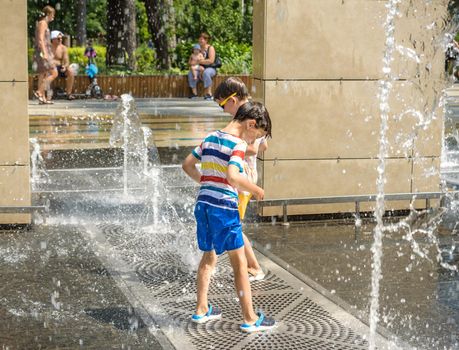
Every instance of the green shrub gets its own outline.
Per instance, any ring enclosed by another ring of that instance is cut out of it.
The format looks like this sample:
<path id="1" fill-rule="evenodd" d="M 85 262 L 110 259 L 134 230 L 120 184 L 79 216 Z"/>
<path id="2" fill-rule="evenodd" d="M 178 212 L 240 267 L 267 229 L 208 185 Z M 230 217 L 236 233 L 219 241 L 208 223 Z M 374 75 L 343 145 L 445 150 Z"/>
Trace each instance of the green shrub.
<path id="1" fill-rule="evenodd" d="M 250 45 L 243 43 L 229 43 L 231 42 L 222 43 L 216 42 L 211 44 L 215 47 L 217 55 L 222 59 L 222 66 L 218 71 L 223 74 L 250 74 L 252 71 L 252 48 Z M 188 61 L 193 43 L 178 43 L 175 53 L 175 67 L 183 71 L 188 71 Z"/>
<path id="2" fill-rule="evenodd" d="M 173 67 L 176 68 L 180 69 L 182 71 L 188 71 L 189 67 L 188 66 L 188 60 L 192 52 L 192 47 L 194 43 L 184 42 L 179 42 L 176 46 L 175 52 L 173 56 L 172 63 Z"/>
<path id="3" fill-rule="evenodd" d="M 34 50 L 33 48 L 29 48 L 28 51 L 28 68 L 29 72 L 32 72 L 32 66 L 33 60 Z"/>
<path id="4" fill-rule="evenodd" d="M 142 44 L 137 48 L 135 53 L 136 57 L 137 65 L 137 72 L 143 74 L 151 74 L 158 73 L 155 67 L 157 64 L 155 55 L 155 51 L 147 46 L 146 44 Z"/>
<path id="5" fill-rule="evenodd" d="M 168 71 L 158 71 L 156 67 L 157 63 L 154 49 L 150 49 L 145 43 L 141 45 L 136 49 L 137 71 L 132 71 L 123 66 L 106 67 L 106 47 L 95 45 L 94 48 L 97 54 L 95 62 L 99 70 L 99 74 L 116 75 L 128 75 L 175 74 L 186 74 L 188 71 L 188 61 L 193 43 L 179 43 L 176 48 L 173 58 L 173 67 Z M 221 43 L 215 42 L 213 45 L 222 61 L 222 67 L 217 71 L 222 74 L 250 74 L 252 71 L 252 48 L 249 44 L 239 43 Z M 69 51 L 69 57 L 70 63 L 76 63 L 80 66 L 79 75 L 85 75 L 85 70 L 88 60 L 84 55 L 85 47 L 72 47 L 68 49 Z M 32 73 L 32 67 L 34 48 L 28 50 L 29 73 Z"/>
<path id="6" fill-rule="evenodd" d="M 85 68 L 88 63 L 88 58 L 84 56 L 85 47 L 69 47 L 68 50 L 70 64 L 75 63 L 79 65 L 79 75 L 85 75 Z M 106 70 L 105 58 L 106 54 L 106 48 L 102 46 L 93 46 L 97 54 L 95 61 L 100 73 L 104 73 Z M 28 68 L 30 73 L 33 73 L 32 68 L 34 49 L 32 48 L 28 50 Z"/>
<path id="7" fill-rule="evenodd" d="M 88 58 L 84 56 L 85 47 L 72 47 L 68 49 L 69 55 L 69 59 L 70 63 L 76 63 L 80 66 L 79 74 L 84 76 L 85 72 L 85 68 L 88 63 Z M 97 55 L 94 62 L 98 68 L 100 74 L 101 73 L 105 72 L 106 68 L 105 60 L 106 56 L 106 48 L 103 46 L 98 46 L 93 46 L 95 50 Z"/>
<path id="8" fill-rule="evenodd" d="M 250 74 L 252 71 L 252 48 L 250 45 L 243 43 L 232 43 L 228 42 L 224 44 L 216 43 L 214 45 L 216 51 L 222 61 L 222 66 L 219 70 L 220 73 L 225 74 Z"/>

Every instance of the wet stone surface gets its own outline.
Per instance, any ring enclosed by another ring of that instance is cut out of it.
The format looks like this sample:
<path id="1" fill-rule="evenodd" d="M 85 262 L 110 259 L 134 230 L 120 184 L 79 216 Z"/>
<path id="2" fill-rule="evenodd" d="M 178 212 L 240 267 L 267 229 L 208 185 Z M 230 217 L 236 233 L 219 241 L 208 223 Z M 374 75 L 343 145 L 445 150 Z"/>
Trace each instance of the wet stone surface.
<path id="1" fill-rule="evenodd" d="M 3 233 L 0 237 L 0 272 L 2 280 L 9 281 L 0 286 L 0 344 L 5 348 L 141 348 L 155 349 L 158 345 L 138 316 L 133 313 L 127 301 L 83 239 L 85 228 L 69 226 L 68 222 L 86 222 L 98 226 L 110 245 L 118 247 L 141 281 L 151 290 L 147 298 L 155 293 L 160 301 L 169 295 L 173 319 L 183 322 L 180 327 L 201 347 L 204 332 L 218 333 L 219 348 L 230 348 L 244 337 L 237 330 L 238 315 L 235 302 L 225 309 L 235 309 L 232 322 L 199 327 L 187 326 L 194 303 L 188 294 L 184 304 L 174 307 L 178 302 L 176 293 L 188 293 L 194 281 L 189 275 L 185 285 L 177 278 L 178 289 L 170 283 L 178 273 L 167 264 L 159 264 L 153 253 L 159 242 L 150 233 L 131 241 L 133 227 L 153 219 L 142 209 L 153 205 L 151 198 L 146 198 L 147 204 L 121 200 L 119 195 L 122 191 L 121 169 L 91 170 L 80 168 L 115 167 L 121 166 L 121 153 L 117 150 L 107 150 L 110 125 L 108 118 L 88 116 L 89 111 L 104 114 L 113 112 L 115 105 L 90 104 L 68 116 L 55 118 L 44 110 L 32 109 L 30 136 L 38 139 L 49 174 L 48 181 L 38 184 L 34 197 L 51 200 L 51 214 L 58 226 L 39 227 L 35 232 Z M 405 237 L 406 231 L 400 230 L 384 238 L 381 290 L 381 324 L 400 338 L 421 349 L 458 349 L 459 322 L 458 315 L 459 278 L 439 266 L 435 259 L 435 247 L 421 234 L 415 238 L 430 260 L 418 257 Z M 244 231 L 262 247 L 286 262 L 285 269 L 295 268 L 358 310 L 368 313 L 370 296 L 372 224 L 364 224 L 359 235 L 355 237 L 354 222 L 293 223 L 288 227 L 268 224 L 246 225 Z M 162 164 L 178 164 L 206 133 L 228 122 L 216 106 L 193 106 L 193 110 L 203 117 L 175 116 L 164 118 L 157 114 L 157 106 L 149 101 L 140 101 L 138 106 L 153 109 L 142 118 L 143 124 L 152 129 Z M 282 313 L 289 327 L 271 337 L 254 337 L 253 342 L 244 338 L 243 349 L 292 348 L 325 349 L 323 340 L 298 337 L 292 333 L 317 329 L 304 327 L 293 319 L 298 316 L 294 305 Z M 168 188 L 160 197 L 174 204 L 176 213 L 182 222 L 191 223 L 195 189 L 184 176 L 179 166 L 162 169 L 161 183 Z M 452 247 L 454 239 L 448 230 L 435 232 L 445 250 Z M 271 296 L 268 279 L 260 288 L 259 298 L 270 297 L 262 300 L 279 306 Z M 224 295 L 231 300 L 232 282 L 229 278 L 225 283 Z M 450 263 L 458 260 L 457 250 L 444 255 Z M 65 107 L 50 114 L 58 115 L 67 111 L 69 106 L 56 104 L 53 108 Z M 306 323 L 315 324 L 314 318 L 301 317 Z M 280 294 L 295 302 L 283 288 Z M 157 287 L 166 278 L 170 285 Z M 454 227 L 457 214 L 453 212 L 451 219 Z M 94 193 L 104 195 L 95 199 L 90 196 Z M 115 219 L 123 223 L 120 227 L 113 224 Z M 179 101 L 188 107 L 189 101 Z"/>
<path id="2" fill-rule="evenodd" d="M 380 283 L 380 324 L 399 338 L 420 349 L 459 349 L 459 278 L 458 274 L 442 268 L 436 260 L 437 249 L 423 234 L 414 235 L 419 247 L 427 252 L 427 258 L 422 258 L 413 252 L 413 247 L 406 239 L 404 229 L 394 233 L 386 234 L 383 240 L 382 279 Z M 371 247 L 373 240 L 372 233 L 373 225 L 369 223 L 363 224 L 360 235 L 355 236 L 355 225 L 351 222 L 329 221 L 327 222 L 292 222 L 289 227 L 274 226 L 269 223 L 246 225 L 245 230 L 249 238 L 257 242 L 259 246 L 284 260 L 287 268 L 298 270 L 346 302 L 356 310 L 369 314 L 371 283 Z M 439 248 L 445 251 L 451 249 L 458 239 L 441 225 L 434 233 L 439 239 Z M 443 253 L 444 261 L 457 265 L 459 258 L 457 250 L 449 254 Z"/>
<path id="3" fill-rule="evenodd" d="M 61 226 L 57 227 L 49 226 L 45 228 L 35 227 L 34 231 L 0 231 L 0 274 L 2 282 L 0 286 L 0 349 L 109 349 L 161 349 L 159 344 L 122 294 L 106 270 L 93 253 L 87 243 L 73 226 Z"/>

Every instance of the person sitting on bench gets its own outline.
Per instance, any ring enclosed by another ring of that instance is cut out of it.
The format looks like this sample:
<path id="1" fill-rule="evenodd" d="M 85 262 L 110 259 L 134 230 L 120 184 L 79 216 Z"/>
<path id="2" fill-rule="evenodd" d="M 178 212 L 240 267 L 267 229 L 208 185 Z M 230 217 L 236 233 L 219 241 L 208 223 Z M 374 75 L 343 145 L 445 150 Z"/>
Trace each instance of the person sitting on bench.
<path id="1" fill-rule="evenodd" d="M 69 61 L 68 48 L 62 43 L 63 37 L 63 33 L 57 30 L 51 32 L 50 38 L 52 45 L 52 51 L 54 55 L 54 61 L 59 77 L 65 78 L 66 82 L 66 89 L 65 87 L 66 95 L 68 100 L 73 100 L 76 98 L 72 94 L 73 87 L 74 81 L 74 75 L 73 71 L 69 67 L 70 63 Z"/>

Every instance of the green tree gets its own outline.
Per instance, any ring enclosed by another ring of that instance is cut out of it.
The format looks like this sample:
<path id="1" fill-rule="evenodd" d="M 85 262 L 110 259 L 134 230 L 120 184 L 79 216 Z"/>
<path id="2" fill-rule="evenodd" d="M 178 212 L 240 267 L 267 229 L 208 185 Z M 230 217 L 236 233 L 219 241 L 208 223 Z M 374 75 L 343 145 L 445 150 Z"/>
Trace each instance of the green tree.
<path id="1" fill-rule="evenodd" d="M 53 6 L 56 10 L 56 15 L 55 20 L 49 24 L 50 30 L 59 30 L 66 34 L 75 35 L 76 21 L 75 15 L 76 11 L 76 2 L 73 0 L 28 0 L 28 31 L 29 39 L 34 38 L 35 32 L 36 22 L 38 19 L 41 11 L 44 6 L 49 5 Z"/>
<path id="2" fill-rule="evenodd" d="M 200 31 L 207 31 L 212 37 L 212 43 L 221 57 L 224 65 L 220 71 L 237 73 L 250 71 L 251 63 L 252 25 L 252 12 L 253 0 L 129 0 L 131 5 L 135 2 L 135 28 L 130 24 L 131 28 L 127 39 L 119 44 L 125 49 L 123 55 L 119 55 L 127 63 L 127 40 L 131 46 L 130 51 L 138 47 L 137 53 L 128 57 L 145 57 L 141 59 L 143 67 L 147 67 L 149 62 L 156 61 L 151 69 L 158 67 L 168 71 L 171 67 L 175 70 L 186 70 L 191 45 L 197 42 Z M 114 20 L 120 22 L 124 21 L 123 16 L 119 11 L 110 11 L 109 4 L 113 2 L 123 3 L 127 0 L 28 0 L 28 31 L 31 47 L 34 36 L 36 21 L 42 8 L 48 4 L 56 8 L 57 12 L 55 20 L 49 26 L 51 30 L 58 29 L 75 40 L 77 35 L 78 15 L 77 4 L 86 4 L 86 33 L 88 38 L 95 39 L 101 45 L 107 45 L 107 63 L 116 64 L 113 42 L 114 30 L 123 31 L 122 27 L 109 25 Z M 150 52 L 146 44 L 149 39 L 156 40 L 154 50 Z M 156 8 L 153 17 L 146 3 L 155 4 Z M 150 15 L 156 22 L 152 27 Z M 72 39 L 72 46 L 77 43 Z"/>
<path id="3" fill-rule="evenodd" d="M 43 7 L 49 4 L 57 10 L 55 21 L 51 22 L 49 26 L 51 30 L 59 30 L 75 39 L 77 34 L 77 16 L 78 12 L 77 5 L 80 0 L 28 0 L 28 37 L 31 44 L 34 37 L 36 22 Z M 89 38 L 96 38 L 106 33 L 107 14 L 106 16 L 107 0 L 86 0 L 86 33 Z"/>
<path id="4" fill-rule="evenodd" d="M 108 0 L 107 5 L 107 49 L 106 62 L 107 66 L 120 65 L 125 65 L 131 70 L 135 69 L 136 63 L 135 51 L 137 47 L 136 40 L 136 8 L 134 0 Z"/>
<path id="5" fill-rule="evenodd" d="M 144 1 L 138 0 L 136 2 L 137 15 L 136 19 L 137 25 L 137 36 L 139 45 L 142 44 L 147 43 L 151 36 L 150 35 L 148 28 L 148 19 Z"/>
<path id="6" fill-rule="evenodd" d="M 157 55 L 157 61 L 160 68 L 167 70 L 171 68 L 171 57 L 170 53 L 175 49 L 175 12 L 173 9 L 173 2 L 170 0 L 144 0 L 148 21 L 148 27 Z"/>
<path id="7" fill-rule="evenodd" d="M 174 0 L 174 5 L 176 13 L 176 35 L 177 39 L 176 58 L 174 62 L 176 67 L 183 70 L 187 68 L 187 61 L 190 54 L 192 44 L 197 42 L 200 32 L 205 31 L 209 33 L 212 38 L 212 42 L 223 62 L 223 66 L 219 72 L 248 73 L 251 71 L 252 20 L 252 12 L 253 0 L 201 0 L 197 6 L 194 0 Z"/>
<path id="8" fill-rule="evenodd" d="M 85 46 L 86 45 L 87 33 L 87 0 L 77 0 L 76 8 L 76 12 L 75 16 L 77 21 L 77 26 L 76 35 L 77 45 L 81 46 Z"/>
<path id="9" fill-rule="evenodd" d="M 107 20 L 107 13 L 106 15 L 107 7 L 107 0 L 88 0 L 87 7 L 87 37 L 92 39 L 101 38 L 106 36 Z"/>
<path id="10" fill-rule="evenodd" d="M 198 5 L 195 0 L 174 0 L 174 4 L 176 15 L 176 35 L 178 41 L 184 41 L 197 40 L 198 36 L 201 31 L 206 31 L 215 39 L 221 41 L 230 41 L 234 43 L 252 43 L 252 12 L 253 0 L 200 0 Z"/>

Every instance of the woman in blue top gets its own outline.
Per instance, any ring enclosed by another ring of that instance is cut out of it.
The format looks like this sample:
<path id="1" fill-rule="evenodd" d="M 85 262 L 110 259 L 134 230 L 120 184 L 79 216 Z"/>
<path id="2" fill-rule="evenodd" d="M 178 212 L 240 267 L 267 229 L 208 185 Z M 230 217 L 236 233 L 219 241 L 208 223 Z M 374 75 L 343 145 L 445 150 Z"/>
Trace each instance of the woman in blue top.
<path id="1" fill-rule="evenodd" d="M 199 44 L 201 48 L 201 52 L 205 58 L 198 63 L 203 66 L 204 70 L 202 74 L 199 79 L 203 81 L 204 85 L 204 99 L 209 100 L 213 100 L 212 91 L 212 79 L 216 74 L 216 69 L 212 67 L 212 66 L 215 61 L 216 55 L 215 48 L 209 44 L 210 39 L 210 35 L 205 32 L 201 32 L 199 39 Z M 190 98 L 194 98 L 198 97 L 197 92 L 197 82 L 199 81 L 194 79 L 192 72 L 189 72 L 188 77 L 188 82 L 190 87 L 192 91 Z"/>

